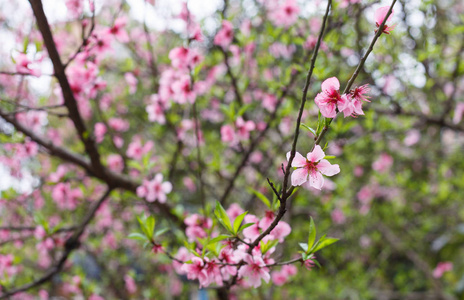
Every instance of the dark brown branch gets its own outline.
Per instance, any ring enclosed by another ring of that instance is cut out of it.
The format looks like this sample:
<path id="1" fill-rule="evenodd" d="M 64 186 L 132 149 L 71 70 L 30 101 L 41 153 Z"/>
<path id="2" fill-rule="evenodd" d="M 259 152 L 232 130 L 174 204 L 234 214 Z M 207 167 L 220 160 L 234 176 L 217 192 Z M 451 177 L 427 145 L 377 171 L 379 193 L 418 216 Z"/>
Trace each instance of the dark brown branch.
<path id="1" fill-rule="evenodd" d="M 83 142 L 86 152 L 89 156 L 95 173 L 101 176 L 104 174 L 105 170 L 100 160 L 100 154 L 99 154 L 95 143 L 93 137 L 87 129 L 81 116 L 78 109 L 77 103 L 71 88 L 67 77 L 65 73 L 65 67 L 62 62 L 56 47 L 50 27 L 46 16 L 43 7 L 41 0 L 29 0 L 45 45 L 50 58 L 53 64 L 55 77 L 57 78 L 62 91 L 65 106 L 66 106 L 69 112 L 69 116 L 73 123 L 82 142 Z"/>

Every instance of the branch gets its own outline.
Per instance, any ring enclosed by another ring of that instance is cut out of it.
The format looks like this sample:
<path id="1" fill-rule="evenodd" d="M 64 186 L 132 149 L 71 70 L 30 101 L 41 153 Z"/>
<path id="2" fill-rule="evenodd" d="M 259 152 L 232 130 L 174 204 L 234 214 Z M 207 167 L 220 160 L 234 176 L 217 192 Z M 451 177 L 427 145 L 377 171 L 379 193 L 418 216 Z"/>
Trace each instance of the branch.
<path id="1" fill-rule="evenodd" d="M 56 47 L 49 25 L 47 18 L 44 12 L 41 0 L 29 0 L 34 14 L 37 21 L 37 25 L 40 31 L 51 60 L 53 64 L 55 77 L 57 78 L 63 93 L 64 103 L 69 112 L 69 116 L 73 123 L 78 133 L 79 137 L 83 143 L 86 151 L 89 155 L 95 173 L 101 176 L 104 174 L 105 170 L 100 160 L 100 156 L 92 136 L 87 130 L 83 120 L 79 112 L 76 100 L 70 86 L 69 82 L 65 73 L 65 67 L 62 62 Z"/>
<path id="2" fill-rule="evenodd" d="M 393 10 L 393 6 L 394 6 L 397 0 L 393 0 L 393 1 L 382 23 L 379 28 L 375 34 L 373 39 L 371 42 L 369 47 L 364 55 L 360 61 L 355 71 L 349 80 L 342 94 L 346 94 L 350 89 L 363 67 L 365 62 L 372 51 L 375 44 L 382 33 L 382 29 L 386 23 L 388 18 L 391 14 Z M 333 119 L 330 119 L 329 123 L 325 126 L 317 138 L 314 145 L 319 145 L 322 139 L 328 130 L 331 123 Z"/>
<path id="3" fill-rule="evenodd" d="M 109 186 L 107 190 L 104 194 L 92 207 L 81 223 L 77 227 L 72 236 L 66 240 L 65 245 L 65 249 L 63 253 L 57 263 L 47 272 L 40 278 L 32 282 L 6 292 L 0 296 L 0 300 L 2 299 L 6 299 L 11 296 L 21 292 L 24 292 L 28 290 L 39 286 L 49 281 L 57 274 L 61 272 L 63 268 L 65 263 L 72 252 L 80 246 L 79 239 L 87 226 L 94 217 L 96 212 L 103 203 L 107 198 L 112 190 Z"/>

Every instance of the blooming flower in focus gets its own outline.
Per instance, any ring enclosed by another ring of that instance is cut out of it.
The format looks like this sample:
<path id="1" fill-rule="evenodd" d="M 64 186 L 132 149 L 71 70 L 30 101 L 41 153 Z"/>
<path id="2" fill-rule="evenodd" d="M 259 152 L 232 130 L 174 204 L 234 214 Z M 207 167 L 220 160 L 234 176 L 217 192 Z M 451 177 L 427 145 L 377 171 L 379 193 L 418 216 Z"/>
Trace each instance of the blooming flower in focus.
<path id="1" fill-rule="evenodd" d="M 339 81 L 336 77 L 332 77 L 327 79 L 321 84 L 322 92 L 317 94 L 315 101 L 320 110 L 322 115 L 327 118 L 334 118 L 336 115 L 336 111 L 337 107 L 340 112 L 349 109 L 350 100 L 348 95 L 340 95 L 339 91 L 340 85 Z M 345 117 L 347 116 L 345 113 Z"/>
<path id="2" fill-rule="evenodd" d="M 152 181 L 144 180 L 143 185 L 139 186 L 136 191 L 138 197 L 143 197 L 149 202 L 153 202 L 156 200 L 161 203 L 165 203 L 167 199 L 166 194 L 169 194 L 172 190 L 172 184 L 169 182 L 163 182 L 163 175 L 158 173 Z"/>
<path id="3" fill-rule="evenodd" d="M 389 6 L 384 6 L 386 7 L 381 7 L 376 10 L 374 16 L 377 28 L 379 28 L 382 23 L 384 20 L 390 8 Z M 388 34 L 394 29 L 396 25 L 390 26 L 389 27 L 386 23 L 382 29 L 382 31 L 383 33 Z M 393 15 L 393 8 L 392 11 L 386 22 L 390 22 Z"/>
<path id="4" fill-rule="evenodd" d="M 333 165 L 328 161 L 324 158 L 325 154 L 320 146 L 316 145 L 313 151 L 307 154 L 307 158 L 303 157 L 300 153 L 296 152 L 295 156 L 292 162 L 292 167 L 298 168 L 293 171 L 291 178 L 293 186 L 299 186 L 309 180 L 311 186 L 317 189 L 321 189 L 323 185 L 324 181 L 322 175 L 331 176 L 339 173 L 340 169 L 338 164 Z M 290 158 L 290 152 L 287 153 L 287 160 L 291 159 Z"/>

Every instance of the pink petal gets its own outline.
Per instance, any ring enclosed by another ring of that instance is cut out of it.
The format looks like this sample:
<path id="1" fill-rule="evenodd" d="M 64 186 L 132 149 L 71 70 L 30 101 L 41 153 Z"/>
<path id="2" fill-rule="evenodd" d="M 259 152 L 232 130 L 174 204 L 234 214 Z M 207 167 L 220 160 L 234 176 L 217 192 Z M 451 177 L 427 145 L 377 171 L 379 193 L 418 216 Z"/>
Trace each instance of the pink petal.
<path id="1" fill-rule="evenodd" d="M 390 8 L 389 6 L 379 7 L 375 12 L 375 16 L 374 14 L 375 21 L 379 27 L 381 23 L 382 23 Z M 393 15 L 393 9 L 392 12 L 387 20 L 387 22 L 391 21 L 391 19 Z"/>
<path id="2" fill-rule="evenodd" d="M 303 168 L 299 168 L 299 169 L 294 170 L 291 176 L 292 185 L 295 186 L 299 186 L 301 185 L 308 180 L 308 174 L 307 170 Z"/>
<path id="3" fill-rule="evenodd" d="M 323 91 L 328 90 L 338 90 L 340 89 L 340 85 L 339 81 L 336 77 L 332 77 L 327 79 L 322 83 L 321 87 Z"/>
<path id="4" fill-rule="evenodd" d="M 336 104 L 330 103 L 326 104 L 328 105 L 319 106 L 321 113 L 324 117 L 329 118 L 333 118 L 336 116 L 335 105 Z"/>
<path id="5" fill-rule="evenodd" d="M 310 182 L 310 186 L 311 186 L 317 189 L 321 190 L 322 187 L 324 182 L 324 179 L 321 173 L 319 172 L 315 172 L 309 175 Z"/>
<path id="6" fill-rule="evenodd" d="M 330 162 L 324 159 L 320 161 L 317 166 L 318 170 L 324 175 L 328 176 L 332 176 L 339 173 L 340 172 L 340 168 L 338 164 L 330 164 Z"/>
<path id="7" fill-rule="evenodd" d="M 320 146 L 321 145 L 316 145 L 313 151 L 307 154 L 307 159 L 312 162 L 317 162 L 321 160 L 325 157 L 325 154 Z"/>
<path id="8" fill-rule="evenodd" d="M 172 190 L 172 184 L 169 182 L 163 182 L 162 184 L 162 188 L 163 192 L 167 194 L 171 192 Z"/>
<path id="9" fill-rule="evenodd" d="M 296 151 L 295 156 L 292 162 L 292 167 L 304 167 L 306 164 L 306 160 L 298 151 L 297 153 Z M 287 154 L 287 162 L 290 158 L 291 154 L 290 150 Z"/>

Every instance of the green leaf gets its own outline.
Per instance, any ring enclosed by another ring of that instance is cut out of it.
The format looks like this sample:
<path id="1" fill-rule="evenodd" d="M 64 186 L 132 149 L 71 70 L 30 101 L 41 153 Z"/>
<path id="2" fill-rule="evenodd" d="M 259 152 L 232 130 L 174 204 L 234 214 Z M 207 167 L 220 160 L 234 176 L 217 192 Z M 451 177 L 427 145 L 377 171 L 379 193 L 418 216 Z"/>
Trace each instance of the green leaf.
<path id="1" fill-rule="evenodd" d="M 30 37 L 26 36 L 23 42 L 23 52 L 26 53 L 27 51 L 27 50 L 29 43 L 29 38 Z"/>
<path id="2" fill-rule="evenodd" d="M 239 233 L 245 229 L 255 224 L 256 223 L 247 223 L 243 225 L 239 228 L 239 229 L 237 233 Z"/>
<path id="3" fill-rule="evenodd" d="M 327 160 L 332 159 L 336 158 L 336 156 L 325 156 L 324 159 L 329 159 Z"/>
<path id="4" fill-rule="evenodd" d="M 230 237 L 227 235 L 220 235 L 208 241 L 207 244 L 208 245 L 219 242 L 228 238 Z"/>
<path id="5" fill-rule="evenodd" d="M 269 199 L 264 195 L 258 191 L 254 189 L 250 188 L 248 188 L 248 191 L 252 193 L 264 203 L 267 207 L 271 209 L 271 205 Z"/>
<path id="6" fill-rule="evenodd" d="M 304 243 L 299 243 L 299 246 L 303 249 L 305 253 L 309 251 L 307 250 L 311 248 L 308 247 L 308 244 Z"/>
<path id="7" fill-rule="evenodd" d="M 225 210 L 219 202 L 218 200 L 216 203 L 216 209 L 215 207 L 214 213 L 218 220 L 229 232 L 233 233 L 233 232 L 230 220 Z"/>
<path id="8" fill-rule="evenodd" d="M 234 234 L 237 234 L 239 229 L 240 229 L 241 224 L 244 218 L 247 214 L 249 212 L 244 212 L 235 218 L 233 226 L 233 230 Z"/>
<path id="9" fill-rule="evenodd" d="M 154 235 L 156 237 L 161 235 L 170 230 L 169 228 L 162 228 L 164 229 L 157 230 Z"/>
<path id="10" fill-rule="evenodd" d="M 319 240 L 319 241 L 317 245 L 312 252 L 313 253 L 314 253 L 320 250 L 333 244 L 339 240 L 340 239 L 334 238 L 332 238 L 328 237 L 330 238 L 326 238 Z"/>
<path id="11" fill-rule="evenodd" d="M 248 105 L 243 105 L 245 106 L 241 107 L 237 114 L 238 116 L 242 116 L 246 111 L 248 109 L 251 107 L 251 104 L 246 104 Z"/>
<path id="12" fill-rule="evenodd" d="M 268 251 L 274 247 L 278 244 L 278 240 L 270 240 L 265 243 L 262 240 L 261 243 L 261 250 L 262 254 L 264 254 Z"/>
<path id="13" fill-rule="evenodd" d="M 149 216 L 146 221 L 147 230 L 149 233 L 151 238 L 152 236 L 153 238 L 155 226 L 156 222 L 154 217 L 153 216 Z"/>
<path id="14" fill-rule="evenodd" d="M 310 217 L 310 223 L 309 234 L 307 247 L 309 248 L 306 251 L 309 249 L 311 249 L 314 244 L 316 237 L 316 227 L 312 217 Z"/>
<path id="15" fill-rule="evenodd" d="M 130 234 L 129 234 L 128 238 L 130 239 L 141 240 L 146 241 L 147 239 L 148 238 L 144 235 L 140 233 L 135 232 Z"/>
<path id="16" fill-rule="evenodd" d="M 316 135 L 316 131 L 312 128 L 303 123 L 302 123 L 299 125 L 305 128 L 311 132 L 315 137 Z"/>

